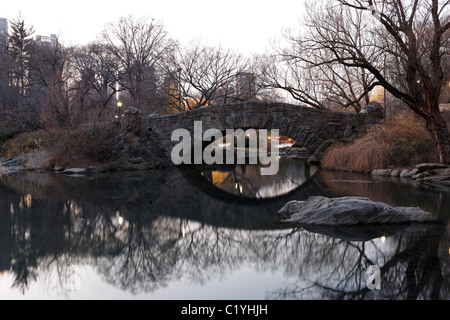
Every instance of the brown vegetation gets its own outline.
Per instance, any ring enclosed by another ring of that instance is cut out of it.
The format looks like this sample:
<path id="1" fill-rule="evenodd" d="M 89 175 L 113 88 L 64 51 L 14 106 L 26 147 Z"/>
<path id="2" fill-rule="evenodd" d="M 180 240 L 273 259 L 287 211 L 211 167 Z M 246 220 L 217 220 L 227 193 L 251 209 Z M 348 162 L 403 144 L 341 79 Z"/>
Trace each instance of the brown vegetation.
<path id="1" fill-rule="evenodd" d="M 369 103 L 369 94 L 376 86 L 381 86 L 392 96 L 403 102 L 411 110 L 425 121 L 439 156 L 439 162 L 443 164 L 450 163 L 450 134 L 446 122 L 441 115 L 439 103 L 446 98 L 442 94 L 448 85 L 449 73 L 449 41 L 450 29 L 448 1 L 378 1 L 378 5 L 372 0 L 346 0 L 328 1 L 313 0 L 305 2 L 306 12 L 301 32 L 286 32 L 286 37 L 289 45 L 277 53 L 277 60 L 266 68 L 270 87 L 287 90 L 295 99 L 317 108 L 324 108 L 324 102 L 328 100 L 332 104 L 346 108 L 352 106 L 358 112 L 364 105 Z M 285 68 L 276 68 L 280 64 Z"/>
<path id="2" fill-rule="evenodd" d="M 8 158 L 13 158 L 28 153 L 40 150 L 48 150 L 53 156 L 52 165 L 77 166 L 86 166 L 105 163 L 114 159 L 120 151 L 119 149 L 122 147 L 120 139 L 121 133 L 120 128 L 113 122 L 103 122 L 86 124 L 70 129 L 63 129 L 56 127 L 50 129 L 21 133 L 10 139 L 0 146 L 1 156 Z"/>
<path id="3" fill-rule="evenodd" d="M 437 161 L 437 155 L 430 135 L 423 122 L 413 115 L 401 115 L 386 123 L 377 125 L 370 128 L 367 134 L 353 142 L 349 144 L 341 144 L 331 147 L 324 156 L 322 163 L 323 167 L 328 169 L 358 172 L 368 172 L 375 169 L 386 168 L 393 166 L 410 166 L 422 162 Z"/>
<path id="4" fill-rule="evenodd" d="M 118 138 L 120 134 L 119 130 L 115 127 L 113 123 L 99 123 L 97 124 L 86 124 L 72 130 L 63 130 L 57 129 L 53 132 L 54 136 L 51 142 L 51 150 L 54 156 L 55 165 L 86 166 L 93 165 L 110 161 L 114 159 L 119 145 Z"/>
<path id="5" fill-rule="evenodd" d="M 49 141 L 49 135 L 46 131 L 42 130 L 36 130 L 38 131 L 20 133 L 11 138 L 4 142 L 4 144 L 0 145 L 0 151 L 2 151 L 0 155 L 6 158 L 12 158 L 20 155 L 26 153 L 32 152 L 38 150 L 41 146 L 43 141 Z"/>

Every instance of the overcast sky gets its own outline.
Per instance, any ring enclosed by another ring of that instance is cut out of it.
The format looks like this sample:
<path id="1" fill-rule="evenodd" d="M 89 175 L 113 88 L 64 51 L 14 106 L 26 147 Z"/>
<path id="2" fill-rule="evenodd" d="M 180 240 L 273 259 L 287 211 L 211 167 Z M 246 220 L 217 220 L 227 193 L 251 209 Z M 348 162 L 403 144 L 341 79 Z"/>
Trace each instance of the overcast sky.
<path id="1" fill-rule="evenodd" d="M 70 1 L 52 0 L 18 0 L 5 2 L 0 9 L 0 16 L 11 20 L 17 18 L 20 12 L 22 17 L 29 26 L 33 26 L 37 34 L 43 35 L 58 34 L 64 44 L 82 44 L 94 40 L 107 22 L 114 21 L 119 17 L 130 15 L 137 17 L 147 16 L 163 23 L 171 37 L 184 44 L 191 40 L 200 38 L 204 42 L 216 45 L 220 43 L 226 48 L 232 49 L 246 55 L 251 55 L 255 53 L 263 53 L 268 46 L 270 39 L 281 35 L 282 28 L 297 27 L 302 14 L 303 0 L 229 0 L 225 1 L 207 0 L 167 0 L 163 1 L 147 0 L 111 0 L 107 1 L 87 0 Z"/>

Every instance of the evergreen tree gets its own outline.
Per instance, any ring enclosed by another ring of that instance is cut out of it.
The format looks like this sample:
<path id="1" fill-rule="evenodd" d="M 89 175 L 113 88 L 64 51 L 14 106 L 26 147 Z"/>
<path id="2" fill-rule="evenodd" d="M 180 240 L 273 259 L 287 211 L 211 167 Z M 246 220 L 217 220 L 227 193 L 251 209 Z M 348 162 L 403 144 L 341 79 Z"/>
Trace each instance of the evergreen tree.
<path id="1" fill-rule="evenodd" d="M 11 27 L 12 31 L 9 40 L 7 52 L 14 62 L 10 77 L 11 84 L 20 88 L 20 92 L 23 97 L 25 94 L 25 86 L 27 85 L 29 73 L 29 65 L 33 42 L 32 36 L 34 32 L 33 27 L 26 27 L 23 19 L 19 15 L 19 18 L 11 22 Z"/>

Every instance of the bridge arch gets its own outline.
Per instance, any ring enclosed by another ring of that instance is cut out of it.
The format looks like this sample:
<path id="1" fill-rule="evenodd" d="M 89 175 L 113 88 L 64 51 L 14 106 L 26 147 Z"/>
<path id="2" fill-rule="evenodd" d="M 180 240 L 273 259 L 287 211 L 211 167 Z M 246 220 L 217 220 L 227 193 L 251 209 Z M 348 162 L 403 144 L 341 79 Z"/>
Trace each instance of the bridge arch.
<path id="1" fill-rule="evenodd" d="M 224 132 L 228 129 L 278 129 L 280 135 L 290 137 L 306 148 L 313 155 L 320 159 L 328 148 L 336 142 L 349 142 L 364 134 L 370 124 L 381 122 L 383 114 L 381 110 L 375 109 L 362 113 L 338 113 L 315 109 L 310 107 L 281 103 L 246 102 L 242 103 L 210 106 L 194 110 L 163 116 L 154 115 L 142 117 L 138 120 L 133 117 L 132 122 L 139 121 L 138 130 L 140 135 L 159 142 L 168 160 L 172 151 L 177 142 L 170 141 L 174 129 L 185 129 L 194 137 L 194 125 L 195 121 L 201 121 L 202 138 L 205 131 L 213 128 Z"/>

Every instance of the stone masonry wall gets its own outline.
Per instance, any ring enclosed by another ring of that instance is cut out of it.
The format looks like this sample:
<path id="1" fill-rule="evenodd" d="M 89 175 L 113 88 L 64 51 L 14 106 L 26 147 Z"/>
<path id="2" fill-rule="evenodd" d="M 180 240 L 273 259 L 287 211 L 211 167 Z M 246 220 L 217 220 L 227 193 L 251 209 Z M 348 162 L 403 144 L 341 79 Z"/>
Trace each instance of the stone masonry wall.
<path id="1" fill-rule="evenodd" d="M 366 133 L 369 126 L 382 121 L 383 112 L 376 106 L 371 106 L 360 113 L 335 113 L 302 106 L 280 103 L 266 103 L 254 102 L 204 107 L 200 109 L 169 115 L 161 116 L 157 115 L 143 116 L 137 111 L 130 111 L 125 114 L 125 124 L 129 130 L 143 137 L 158 142 L 166 155 L 166 159 L 170 157 L 171 150 L 176 143 L 171 141 L 172 132 L 176 129 L 181 128 L 187 129 L 193 138 L 194 121 L 202 121 L 202 131 L 215 127 L 223 132 L 227 129 L 278 129 L 280 134 L 292 138 L 305 147 L 319 159 L 328 147 L 337 142 L 350 142 Z"/>

